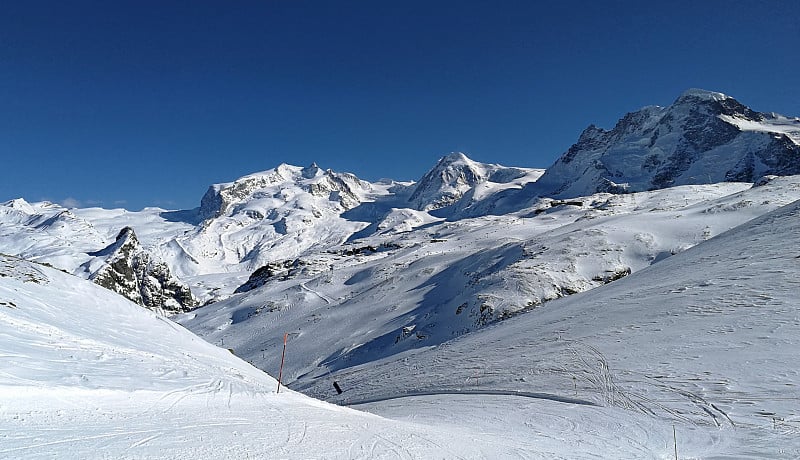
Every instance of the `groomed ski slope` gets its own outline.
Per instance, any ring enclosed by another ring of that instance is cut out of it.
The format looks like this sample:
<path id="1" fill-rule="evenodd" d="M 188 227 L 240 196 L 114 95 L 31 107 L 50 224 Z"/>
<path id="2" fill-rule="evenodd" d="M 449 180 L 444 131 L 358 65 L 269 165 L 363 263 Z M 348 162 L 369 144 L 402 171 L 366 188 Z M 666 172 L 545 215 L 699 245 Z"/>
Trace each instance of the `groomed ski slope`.
<path id="1" fill-rule="evenodd" d="M 321 402 L 285 389 L 276 395 L 276 381 L 225 350 L 206 343 L 179 326 L 82 279 L 12 257 L 0 256 L 0 458 L 168 458 L 173 459 L 320 458 L 554 458 L 574 458 L 577 452 L 611 451 L 618 458 L 641 458 L 643 454 L 661 456 L 664 427 L 653 428 L 660 421 L 614 408 L 607 409 L 555 401 L 503 396 L 450 396 L 419 398 L 429 406 L 414 420 L 397 421 Z M 590 447 L 581 451 L 548 439 L 574 425 L 575 429 L 565 435 Z M 459 420 L 436 418 L 435 411 L 446 411 L 456 403 L 470 414 Z M 627 435 L 631 430 L 657 434 L 656 451 Z M 397 402 L 387 402 L 387 411 Z"/>

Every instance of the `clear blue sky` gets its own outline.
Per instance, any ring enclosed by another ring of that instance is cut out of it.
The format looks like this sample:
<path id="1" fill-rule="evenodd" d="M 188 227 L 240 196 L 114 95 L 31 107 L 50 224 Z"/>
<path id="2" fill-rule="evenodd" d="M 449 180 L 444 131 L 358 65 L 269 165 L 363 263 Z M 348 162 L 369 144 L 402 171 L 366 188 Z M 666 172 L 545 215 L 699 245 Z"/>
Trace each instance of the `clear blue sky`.
<path id="1" fill-rule="evenodd" d="M 222 1 L 30 1 L 5 2 L 0 15 L 0 201 L 16 198 L 138 209 L 151 205 L 173 208 L 194 208 L 209 185 L 286 163 L 304 165 L 312 163 L 372 180 L 384 177 L 417 180 L 447 152 L 463 151 L 475 160 L 512 166 L 547 167 L 574 142 L 588 123 L 609 128 L 625 113 L 650 104 L 669 105 L 685 88 L 696 87 L 724 92 L 757 110 L 800 116 L 800 2 L 792 0 L 626 1 L 315 1 L 294 0 Z"/>

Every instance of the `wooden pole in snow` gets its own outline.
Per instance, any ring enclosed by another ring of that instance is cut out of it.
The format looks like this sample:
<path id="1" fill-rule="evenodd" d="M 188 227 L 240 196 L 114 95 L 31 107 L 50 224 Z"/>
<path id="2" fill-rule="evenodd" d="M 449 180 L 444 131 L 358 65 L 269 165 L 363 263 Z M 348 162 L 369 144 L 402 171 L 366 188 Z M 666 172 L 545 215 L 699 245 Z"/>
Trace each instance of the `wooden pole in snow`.
<path id="1" fill-rule="evenodd" d="M 675 460 L 678 460 L 677 441 L 675 427 L 675 425 L 673 425 L 673 430 L 674 446 Z"/>
<path id="2" fill-rule="evenodd" d="M 288 335 L 288 333 L 285 333 L 284 336 L 283 344 L 283 348 L 281 362 L 279 372 L 278 384 L 276 393 L 279 393 L 281 385 L 282 377 L 282 370 L 284 363 L 286 347 Z"/>

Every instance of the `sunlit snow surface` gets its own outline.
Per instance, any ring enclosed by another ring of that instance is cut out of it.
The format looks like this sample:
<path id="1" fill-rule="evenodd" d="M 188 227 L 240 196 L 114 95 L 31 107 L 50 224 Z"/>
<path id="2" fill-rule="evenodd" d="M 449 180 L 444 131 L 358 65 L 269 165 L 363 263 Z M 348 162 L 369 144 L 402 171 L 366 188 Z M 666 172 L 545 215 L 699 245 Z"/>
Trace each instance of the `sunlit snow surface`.
<path id="1" fill-rule="evenodd" d="M 369 201 L 347 211 L 349 231 L 325 228 L 341 221 L 325 217 L 300 228 L 298 251 L 285 242 L 275 246 L 275 259 L 301 257 L 304 263 L 297 272 L 175 319 L 219 349 L 183 329 L 77 277 L 11 257 L 0 257 L 0 458 L 674 458 L 673 425 L 680 458 L 800 458 L 798 399 L 798 274 L 800 266 L 797 204 L 769 213 L 800 198 L 800 177 L 775 178 L 757 187 L 741 183 L 690 186 L 626 195 L 600 194 L 564 202 L 547 199 L 510 202 L 506 190 L 522 190 L 522 184 L 480 185 L 447 213 L 426 213 Z M 105 247 L 122 226 L 133 225 L 144 245 L 166 259 L 178 273 L 195 263 L 177 242 L 203 231 L 185 215 L 150 208 L 137 213 L 94 209 L 68 211 L 51 204 L 16 201 L 0 206 L 2 250 L 75 271 L 92 251 Z M 213 256 L 189 279 L 193 288 L 218 287 L 223 294 L 232 292 L 249 273 L 236 264 L 213 266 Z M 315 401 L 287 390 L 275 395 L 276 381 L 226 350 L 277 376 L 283 333 L 289 333 L 284 382 L 310 396 L 378 414 L 369 415 Z M 257 239 L 262 227 L 237 226 L 235 213 L 216 223 Z M 384 217 L 341 242 L 343 236 L 367 223 L 357 219 L 379 211 Z M 339 234 L 317 250 L 313 239 Z M 192 243 L 213 252 L 217 247 L 200 239 Z M 337 396 L 334 381 L 345 391 Z"/>
<path id="2" fill-rule="evenodd" d="M 440 421 L 397 422 L 316 401 L 285 389 L 277 394 L 275 380 L 232 355 L 228 350 L 214 347 L 172 323 L 86 281 L 17 259 L 0 255 L 0 458 L 437 458 L 490 457 L 509 455 L 516 451 L 536 451 L 534 440 L 522 434 L 512 444 L 481 429 Z M 499 402 L 499 412 L 511 404 Z"/>
<path id="3" fill-rule="evenodd" d="M 779 133 L 787 135 L 795 144 L 800 144 L 800 119 L 796 118 L 791 118 L 780 115 L 775 115 L 771 118 L 760 122 L 756 122 L 726 115 L 720 115 L 721 119 L 736 126 L 743 131 L 755 131 L 762 132 Z"/>
<path id="4" fill-rule="evenodd" d="M 574 409 L 555 404 L 530 410 L 532 420 L 555 419 L 549 428 L 563 424 L 561 434 L 537 427 L 542 438 L 568 439 L 575 430 L 587 434 L 588 452 L 600 457 L 672 458 L 666 446 L 675 426 L 680 458 L 800 458 L 800 254 L 800 202 L 796 202 L 609 285 L 552 302 L 541 308 L 434 348 L 407 354 L 403 357 L 340 372 L 332 376 L 346 392 L 335 397 L 324 381 L 318 381 L 303 391 L 395 418 L 440 418 L 479 424 L 495 415 L 467 405 L 411 398 L 386 400 L 387 395 L 450 391 L 535 392 L 552 397 L 582 398 L 600 407 Z M 594 426 L 583 426 L 587 411 L 615 420 L 602 433 L 613 446 L 643 446 L 638 455 L 629 449 L 619 455 L 605 445 L 592 445 Z M 517 410 L 527 403 L 518 401 Z"/>
<path id="5" fill-rule="evenodd" d="M 176 325 L 78 278 L 4 256 L 0 281 L 0 455 L 10 458 L 543 458 L 672 458 L 674 425 L 680 458 L 795 458 L 800 455 L 797 377 L 800 324 L 797 310 L 800 204 L 794 203 L 611 284 L 561 300 L 448 343 L 315 379 L 305 391 L 336 400 L 330 385 L 334 377 L 345 391 L 338 400 L 383 416 L 379 418 L 320 403 L 288 391 L 275 395 L 274 380 L 223 350 L 203 342 Z M 299 359 L 290 347 L 288 360 Z"/>
<path id="6" fill-rule="evenodd" d="M 210 346 L 175 325 L 82 280 L 13 258 L 0 258 L 0 355 L 0 455 L 10 458 L 574 458 L 672 458 L 674 426 L 680 458 L 795 458 L 800 455 L 797 352 L 800 327 L 797 310 L 800 203 L 794 203 L 619 281 L 583 294 L 575 295 L 440 346 L 338 373 L 335 377 L 345 390 L 339 400 L 385 417 L 380 418 L 330 406 L 287 391 L 275 395 L 275 381 L 221 349 Z M 333 398 L 322 378 L 308 391 Z"/>
<path id="7" fill-rule="evenodd" d="M 541 214 L 530 208 L 514 214 L 433 223 L 413 232 L 372 236 L 353 244 L 383 249 L 354 257 L 320 252 L 308 258 L 310 266 L 288 280 L 278 277 L 262 287 L 181 316 L 177 320 L 212 343 L 229 347 L 262 369 L 271 370 L 278 368 L 280 340 L 287 331 L 294 357 L 288 364 L 284 375 L 291 384 L 414 349 L 435 346 L 501 317 L 548 305 L 544 301 L 600 286 L 608 279 L 658 263 L 694 245 L 800 197 L 800 177 L 776 179 L 768 185 L 753 188 L 748 184 L 722 184 L 684 187 L 626 195 L 597 195 L 581 199 L 582 206 L 544 204 Z"/>
<path id="8" fill-rule="evenodd" d="M 603 451 L 622 459 L 658 455 L 668 450 L 668 428 L 660 420 L 612 407 L 606 408 L 542 399 L 479 395 L 420 397 L 399 405 L 391 401 L 382 406 L 389 415 L 399 407 L 419 407 L 415 414 L 396 413 L 397 421 L 319 402 L 285 389 L 276 394 L 276 381 L 221 348 L 214 347 L 170 322 L 82 279 L 10 257 L 0 255 L 0 458 L 427 458 L 575 458 Z"/>

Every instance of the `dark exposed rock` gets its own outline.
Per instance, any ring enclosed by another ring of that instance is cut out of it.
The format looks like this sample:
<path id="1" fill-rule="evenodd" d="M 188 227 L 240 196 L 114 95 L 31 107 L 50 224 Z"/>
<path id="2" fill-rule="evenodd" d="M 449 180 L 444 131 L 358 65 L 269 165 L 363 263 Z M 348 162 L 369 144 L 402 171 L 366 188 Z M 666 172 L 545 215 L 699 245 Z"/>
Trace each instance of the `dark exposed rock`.
<path id="1" fill-rule="evenodd" d="M 297 270 L 306 263 L 299 259 L 287 260 L 272 262 L 261 267 L 251 274 L 247 282 L 237 288 L 234 292 L 237 293 L 247 292 L 262 286 L 272 279 L 287 279 L 293 275 Z"/>
<path id="2" fill-rule="evenodd" d="M 602 282 L 606 284 L 620 279 L 631 274 L 631 267 L 625 267 L 614 270 L 610 270 L 595 276 L 591 279 L 594 281 Z"/>
<path id="3" fill-rule="evenodd" d="M 104 264 L 88 277 L 95 283 L 120 294 L 132 301 L 161 314 L 170 315 L 187 311 L 193 308 L 197 303 L 188 287 L 172 275 L 166 263 L 151 254 L 142 247 L 132 228 L 126 227 L 120 231 L 115 242 L 103 249 L 90 255 L 104 259 Z M 83 266 L 87 268 L 92 264 L 88 263 Z"/>

